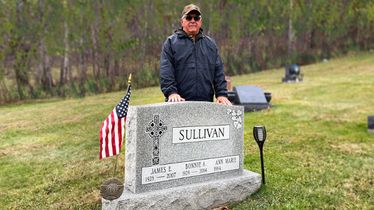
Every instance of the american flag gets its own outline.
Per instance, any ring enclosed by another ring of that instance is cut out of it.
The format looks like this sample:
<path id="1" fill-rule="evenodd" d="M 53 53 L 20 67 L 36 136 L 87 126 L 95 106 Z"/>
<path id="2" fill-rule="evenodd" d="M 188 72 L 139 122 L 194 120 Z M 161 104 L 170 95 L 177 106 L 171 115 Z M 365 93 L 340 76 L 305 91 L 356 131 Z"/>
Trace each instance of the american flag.
<path id="1" fill-rule="evenodd" d="M 128 86 L 126 94 L 113 110 L 102 124 L 100 131 L 100 149 L 99 158 L 101 159 L 119 154 L 121 149 L 124 133 L 124 127 L 126 120 L 127 112 L 129 104 L 131 93 L 131 73 L 128 79 Z"/>

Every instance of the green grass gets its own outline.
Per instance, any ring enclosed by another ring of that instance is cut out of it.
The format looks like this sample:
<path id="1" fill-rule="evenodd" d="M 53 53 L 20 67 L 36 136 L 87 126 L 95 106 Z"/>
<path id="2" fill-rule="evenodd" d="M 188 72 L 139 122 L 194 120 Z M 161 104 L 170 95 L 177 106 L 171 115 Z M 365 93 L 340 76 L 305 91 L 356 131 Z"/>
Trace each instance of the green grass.
<path id="1" fill-rule="evenodd" d="M 305 82 L 294 84 L 282 84 L 281 79 L 284 73 L 283 68 L 231 78 L 234 85 L 256 85 L 273 94 L 273 109 L 245 114 L 245 168 L 260 173 L 259 153 L 251 132 L 253 126 L 259 124 L 265 125 L 269 133 L 264 149 L 267 184 L 251 197 L 240 203 L 230 204 L 232 209 L 374 209 L 374 134 L 367 133 L 367 115 L 374 115 L 374 53 L 352 55 L 318 64 L 301 67 Z M 115 158 L 110 158 L 100 161 L 98 157 L 99 144 L 98 133 L 102 122 L 122 96 L 123 91 L 84 98 L 63 100 L 57 99 L 32 101 L 0 107 L 0 207 L 7 209 L 93 209 L 101 207 L 99 188 L 102 183 L 113 175 Z M 136 105 L 163 102 L 163 97 L 158 87 L 143 89 L 134 89 L 130 105 Z M 124 155 L 122 151 L 119 161 L 119 169 L 116 176 L 123 178 Z"/>

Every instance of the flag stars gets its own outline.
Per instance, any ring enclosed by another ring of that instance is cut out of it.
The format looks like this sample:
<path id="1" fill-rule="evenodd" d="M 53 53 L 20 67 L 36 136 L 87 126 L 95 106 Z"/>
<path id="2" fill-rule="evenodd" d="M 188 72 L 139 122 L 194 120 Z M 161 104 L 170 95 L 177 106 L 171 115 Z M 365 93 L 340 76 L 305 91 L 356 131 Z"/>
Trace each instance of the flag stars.
<path id="1" fill-rule="evenodd" d="M 126 94 L 121 100 L 116 107 L 117 116 L 120 118 L 122 118 L 126 116 L 129 104 L 130 97 L 131 93 L 131 86 L 129 86 L 129 87 Z"/>

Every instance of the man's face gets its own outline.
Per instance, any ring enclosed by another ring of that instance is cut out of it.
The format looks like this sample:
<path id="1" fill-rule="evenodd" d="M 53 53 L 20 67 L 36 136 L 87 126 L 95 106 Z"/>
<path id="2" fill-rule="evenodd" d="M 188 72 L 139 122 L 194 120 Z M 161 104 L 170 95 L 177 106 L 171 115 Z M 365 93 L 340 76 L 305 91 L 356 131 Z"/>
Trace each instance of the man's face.
<path id="1" fill-rule="evenodd" d="M 189 35 L 194 35 L 198 34 L 202 24 L 202 20 L 201 16 L 197 13 L 194 13 L 193 11 L 188 14 L 183 16 L 181 20 L 181 24 L 184 31 Z"/>

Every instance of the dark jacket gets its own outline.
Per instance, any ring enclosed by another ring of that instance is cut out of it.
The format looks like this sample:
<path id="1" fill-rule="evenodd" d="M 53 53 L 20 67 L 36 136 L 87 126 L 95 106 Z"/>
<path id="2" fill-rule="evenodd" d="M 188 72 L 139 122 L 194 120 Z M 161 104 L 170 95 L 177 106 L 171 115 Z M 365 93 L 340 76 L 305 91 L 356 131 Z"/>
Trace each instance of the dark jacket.
<path id="1" fill-rule="evenodd" d="M 213 96 L 227 96 L 226 81 L 224 75 L 224 68 L 223 63 L 220 57 L 219 52 L 215 43 L 211 38 L 203 34 L 201 29 L 194 42 L 182 29 L 176 31 L 173 35 L 169 36 L 165 42 L 161 53 L 160 68 L 160 81 L 161 89 L 167 99 L 171 93 L 177 93 L 188 101 L 213 101 Z"/>

